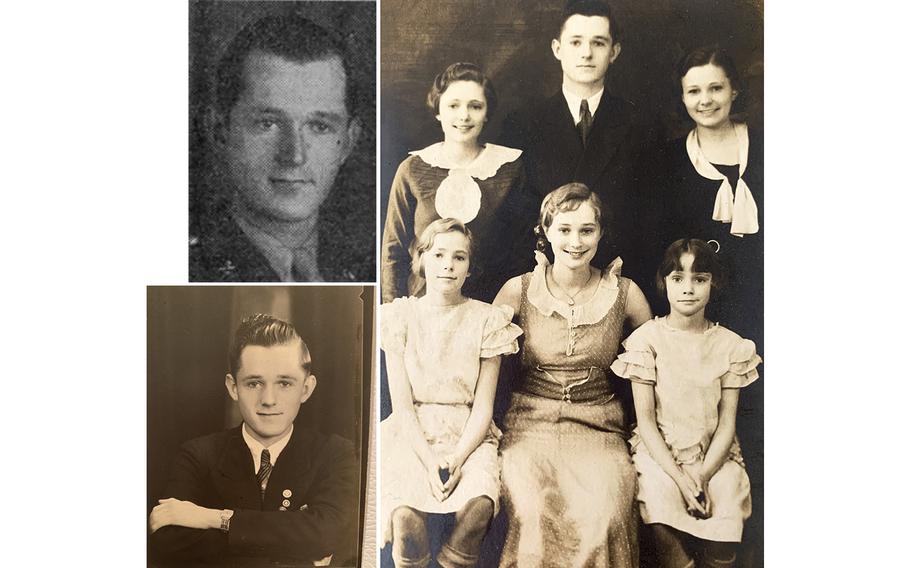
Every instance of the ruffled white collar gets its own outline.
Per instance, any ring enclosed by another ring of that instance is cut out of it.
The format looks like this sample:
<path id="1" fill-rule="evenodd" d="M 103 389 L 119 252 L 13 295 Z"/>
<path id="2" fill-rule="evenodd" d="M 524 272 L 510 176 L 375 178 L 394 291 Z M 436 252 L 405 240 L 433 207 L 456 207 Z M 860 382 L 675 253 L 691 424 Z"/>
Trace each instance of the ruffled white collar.
<path id="1" fill-rule="evenodd" d="M 549 317 L 555 312 L 575 325 L 592 325 L 601 321 L 613 306 L 618 296 L 619 286 L 619 277 L 621 273 L 622 259 L 617 256 L 603 272 L 593 297 L 583 304 L 578 304 L 571 306 L 567 303 L 554 297 L 546 285 L 546 269 L 549 264 L 539 262 L 533 271 L 527 292 L 528 301 L 543 315 Z"/>
<path id="2" fill-rule="evenodd" d="M 734 124 L 734 130 L 738 143 L 739 177 L 734 197 L 729 179 L 718 171 L 702 152 L 697 137 L 697 129 L 691 130 L 686 140 L 686 149 L 692 165 L 701 176 L 709 179 L 722 181 L 716 195 L 712 218 L 717 221 L 730 224 L 730 231 L 732 235 L 740 237 L 744 235 L 757 233 L 759 229 L 757 205 L 751 192 L 742 177 L 747 167 L 749 144 L 748 132 L 746 124 Z"/>
<path id="3" fill-rule="evenodd" d="M 416 155 L 429 165 L 454 172 L 462 172 L 478 180 L 484 180 L 494 176 L 502 165 L 515 161 L 522 154 L 521 150 L 489 143 L 486 144 L 478 156 L 468 166 L 456 167 L 447 161 L 442 152 L 443 142 L 438 142 L 421 150 L 409 152 L 412 155 Z"/>

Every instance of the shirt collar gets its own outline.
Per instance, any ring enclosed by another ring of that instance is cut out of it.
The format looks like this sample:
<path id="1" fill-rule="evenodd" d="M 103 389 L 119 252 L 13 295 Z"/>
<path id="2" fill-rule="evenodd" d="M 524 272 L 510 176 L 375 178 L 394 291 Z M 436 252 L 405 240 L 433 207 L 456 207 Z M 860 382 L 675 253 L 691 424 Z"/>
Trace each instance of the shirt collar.
<path id="1" fill-rule="evenodd" d="M 244 234 L 264 257 L 282 282 L 294 282 L 293 267 L 296 258 L 298 266 L 307 266 L 311 267 L 308 281 L 323 281 L 318 269 L 317 253 L 318 249 L 318 231 L 313 230 L 301 246 L 292 250 L 268 233 L 244 219 L 241 215 L 234 214 L 234 219 Z"/>
<path id="2" fill-rule="evenodd" d="M 580 121 L 580 107 L 582 98 L 570 92 L 564 84 L 562 88 L 563 94 L 573 118 L 574 123 L 577 125 Z M 599 105 L 605 88 L 601 88 L 597 93 L 587 98 L 590 112 L 593 119 Z"/>
<path id="3" fill-rule="evenodd" d="M 255 439 L 248 431 L 248 426 L 244 423 L 242 427 L 242 436 L 252 455 L 254 466 L 254 471 L 259 471 L 262 449 L 268 449 L 270 454 L 270 462 L 273 466 L 277 461 L 278 457 L 287 445 L 293 432 L 293 423 L 287 434 L 267 448 Z"/>

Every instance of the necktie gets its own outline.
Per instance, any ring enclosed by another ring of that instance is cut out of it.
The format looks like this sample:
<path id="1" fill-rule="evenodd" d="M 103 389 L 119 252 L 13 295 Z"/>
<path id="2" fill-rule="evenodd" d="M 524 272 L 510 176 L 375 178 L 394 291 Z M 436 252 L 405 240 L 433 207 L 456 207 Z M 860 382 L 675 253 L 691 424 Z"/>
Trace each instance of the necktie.
<path id="1" fill-rule="evenodd" d="M 270 460 L 270 454 L 268 449 L 263 449 L 261 454 L 260 467 L 257 476 L 261 490 L 261 498 L 264 498 L 264 495 L 267 483 L 272 467 Z"/>
<path id="2" fill-rule="evenodd" d="M 578 124 L 578 128 L 583 144 L 586 145 L 586 141 L 592 125 L 592 118 L 587 99 L 582 99 L 580 107 L 580 120 Z"/>

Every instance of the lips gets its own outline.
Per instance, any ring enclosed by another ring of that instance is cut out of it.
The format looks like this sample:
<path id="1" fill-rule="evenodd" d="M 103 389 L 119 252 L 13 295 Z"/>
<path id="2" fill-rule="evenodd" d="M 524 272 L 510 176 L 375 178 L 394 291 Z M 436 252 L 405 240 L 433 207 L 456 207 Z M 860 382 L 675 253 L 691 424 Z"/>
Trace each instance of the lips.
<path id="1" fill-rule="evenodd" d="M 313 184 L 312 180 L 306 179 L 280 178 L 268 178 L 273 187 L 285 190 L 297 190 Z"/>
<path id="2" fill-rule="evenodd" d="M 563 249 L 563 252 L 573 257 L 580 257 L 587 253 L 588 249 L 583 250 L 579 251 L 574 251 Z"/>

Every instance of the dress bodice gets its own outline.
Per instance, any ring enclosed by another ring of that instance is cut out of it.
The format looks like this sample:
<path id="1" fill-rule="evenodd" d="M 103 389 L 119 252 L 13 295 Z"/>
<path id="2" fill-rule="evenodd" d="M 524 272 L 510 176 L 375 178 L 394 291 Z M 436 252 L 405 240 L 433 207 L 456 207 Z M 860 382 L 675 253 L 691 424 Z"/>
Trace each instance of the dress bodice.
<path id="1" fill-rule="evenodd" d="M 544 270 L 540 268 L 522 276 L 522 291 L 519 315 L 521 325 L 525 332 L 522 348 L 522 367 L 526 371 L 540 367 L 552 371 L 580 371 L 592 368 L 607 369 L 616 357 L 623 329 L 626 297 L 630 281 L 608 270 L 602 273 L 595 295 L 585 304 L 571 306 L 555 298 L 547 289 Z"/>

